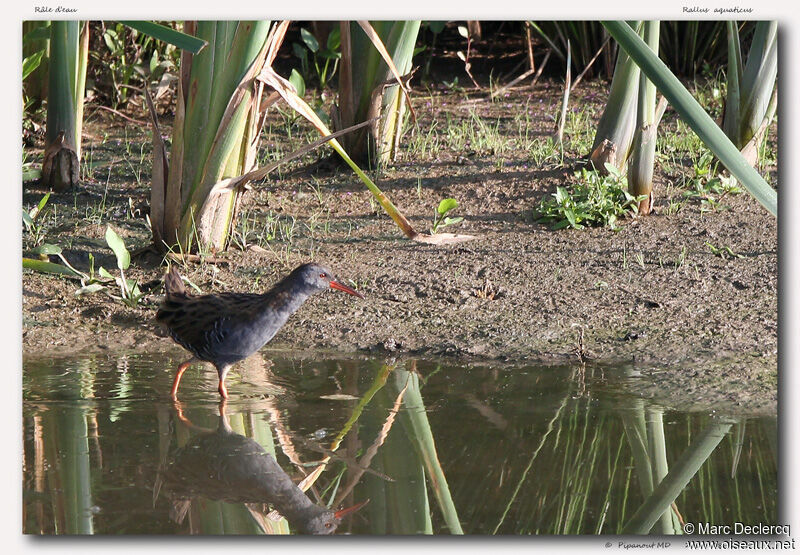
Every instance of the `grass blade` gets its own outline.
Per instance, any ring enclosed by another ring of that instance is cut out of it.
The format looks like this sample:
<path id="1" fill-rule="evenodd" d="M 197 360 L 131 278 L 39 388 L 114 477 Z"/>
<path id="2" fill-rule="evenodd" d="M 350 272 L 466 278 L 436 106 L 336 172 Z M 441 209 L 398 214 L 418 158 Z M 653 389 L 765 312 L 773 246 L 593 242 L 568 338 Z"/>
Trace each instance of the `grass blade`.
<path id="1" fill-rule="evenodd" d="M 167 43 L 173 45 L 182 50 L 188 51 L 194 54 L 199 53 L 204 47 L 208 45 L 207 41 L 162 25 L 148 21 L 119 21 L 123 24 L 144 34 Z"/>

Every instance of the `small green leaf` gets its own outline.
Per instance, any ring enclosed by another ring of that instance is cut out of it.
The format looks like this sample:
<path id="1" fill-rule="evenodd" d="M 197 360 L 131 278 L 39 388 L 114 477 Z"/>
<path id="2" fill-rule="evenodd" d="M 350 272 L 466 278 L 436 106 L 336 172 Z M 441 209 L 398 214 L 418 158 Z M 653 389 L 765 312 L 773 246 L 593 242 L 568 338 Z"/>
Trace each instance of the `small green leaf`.
<path id="1" fill-rule="evenodd" d="M 438 206 L 437 209 L 438 214 L 443 215 L 450 211 L 454 209 L 458 206 L 458 202 L 452 198 L 446 198 L 441 201 Z"/>
<path id="2" fill-rule="evenodd" d="M 45 53 L 45 50 L 43 49 L 27 57 L 23 60 L 22 69 L 22 80 L 26 79 L 30 74 L 38 68 Z"/>
<path id="3" fill-rule="evenodd" d="M 155 70 L 158 66 L 159 62 L 158 51 L 154 52 L 150 60 L 149 65 L 149 69 L 151 74 L 155 72 Z"/>
<path id="4" fill-rule="evenodd" d="M 289 82 L 295 87 L 298 96 L 302 97 L 305 93 L 305 85 L 304 80 L 302 76 L 296 69 L 292 69 L 289 79 Z"/>
<path id="5" fill-rule="evenodd" d="M 431 32 L 435 34 L 439 34 L 444 29 L 446 25 L 446 21 L 429 21 L 428 24 L 428 28 Z"/>
<path id="6" fill-rule="evenodd" d="M 577 223 L 576 217 L 573 211 L 571 210 L 565 210 L 565 216 L 569 222 L 571 226 L 575 227 Z"/>
<path id="7" fill-rule="evenodd" d="M 22 178 L 23 182 L 29 182 L 41 178 L 42 173 L 40 168 L 27 167 L 29 168 L 23 168 Z"/>
<path id="8" fill-rule="evenodd" d="M 67 276 L 68 277 L 78 278 L 82 277 L 81 275 L 69 268 L 63 265 L 45 261 L 35 259 L 23 258 L 23 268 L 25 268 L 40 272 Z"/>
<path id="9" fill-rule="evenodd" d="M 47 203 L 50 197 L 51 193 L 49 191 L 40 201 L 37 206 L 38 211 L 41 211 Z"/>
<path id="10" fill-rule="evenodd" d="M 108 226 L 105 236 L 106 242 L 116 255 L 118 268 L 124 270 L 128 268 L 130 264 L 130 255 L 124 244 L 124 242 L 110 226 Z"/>
<path id="11" fill-rule="evenodd" d="M 99 275 L 104 278 L 107 279 L 115 280 L 114 276 L 109 273 L 105 268 L 101 266 L 98 271 Z"/>
<path id="12" fill-rule="evenodd" d="M 609 174 L 610 175 L 615 177 L 618 178 L 621 176 L 621 172 L 617 167 L 607 162 L 603 164 L 605 168 Z"/>
<path id="13" fill-rule="evenodd" d="M 307 57 L 307 50 L 306 50 L 298 43 L 293 43 L 292 46 L 293 52 L 296 56 L 302 60 L 305 60 Z"/>
<path id="14" fill-rule="evenodd" d="M 332 51 L 336 51 L 340 48 L 341 40 L 341 34 L 340 27 L 337 25 L 332 29 L 327 38 L 326 44 L 328 49 Z"/>
<path id="15" fill-rule="evenodd" d="M 310 50 L 315 53 L 319 50 L 319 44 L 315 37 L 305 28 L 301 28 L 301 37 L 303 41 Z"/>
<path id="16" fill-rule="evenodd" d="M 32 252 L 37 255 L 57 255 L 62 253 L 62 250 L 59 246 L 51 244 L 44 244 L 32 250 Z"/>
<path id="17" fill-rule="evenodd" d="M 126 283 L 128 287 L 128 290 L 133 297 L 139 297 L 143 296 L 140 291 L 138 287 L 138 281 L 134 279 L 127 279 Z"/>
<path id="18" fill-rule="evenodd" d="M 318 54 L 320 58 L 325 59 L 335 60 L 341 58 L 341 53 L 326 48 L 321 50 Z"/>
<path id="19" fill-rule="evenodd" d="M 457 217 L 453 218 L 449 217 L 446 217 L 443 222 L 444 225 L 450 225 L 458 223 L 462 221 L 463 221 L 464 217 Z"/>

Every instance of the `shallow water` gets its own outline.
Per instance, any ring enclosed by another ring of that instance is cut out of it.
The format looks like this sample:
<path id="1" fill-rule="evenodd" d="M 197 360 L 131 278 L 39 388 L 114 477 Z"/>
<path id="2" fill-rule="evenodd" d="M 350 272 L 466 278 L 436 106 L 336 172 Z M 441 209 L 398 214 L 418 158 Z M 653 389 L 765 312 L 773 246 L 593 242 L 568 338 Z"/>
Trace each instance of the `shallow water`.
<path id="1" fill-rule="evenodd" d="M 280 518 L 291 513 L 268 478 L 255 484 L 252 460 L 296 484 L 327 460 L 307 495 L 318 506 L 347 507 L 369 499 L 369 504 L 343 519 L 335 533 L 372 534 L 615 534 L 648 530 L 659 534 L 680 531 L 685 523 L 777 525 L 777 426 L 775 417 L 729 418 L 722 414 L 672 411 L 626 392 L 631 381 L 647 379 L 623 367 L 456 365 L 432 360 L 404 361 L 391 366 L 382 360 L 358 358 L 292 358 L 269 352 L 271 363 L 257 356 L 237 365 L 228 377 L 229 401 L 220 405 L 215 371 L 209 366 L 193 366 L 184 375 L 176 404 L 168 396 L 174 369 L 182 360 L 179 353 L 94 355 L 81 358 L 25 357 L 23 388 L 23 532 L 29 534 L 233 534 L 296 533 L 303 530 L 306 517 Z M 667 484 L 680 491 L 671 511 L 651 510 Z M 233 468 L 245 468 L 245 478 L 231 476 Z"/>

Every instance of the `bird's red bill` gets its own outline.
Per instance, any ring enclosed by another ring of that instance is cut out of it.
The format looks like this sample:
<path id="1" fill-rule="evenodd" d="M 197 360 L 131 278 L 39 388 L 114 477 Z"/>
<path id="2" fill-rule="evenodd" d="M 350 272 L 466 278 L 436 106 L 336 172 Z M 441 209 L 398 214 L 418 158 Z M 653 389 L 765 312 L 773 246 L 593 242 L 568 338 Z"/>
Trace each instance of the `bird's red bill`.
<path id="1" fill-rule="evenodd" d="M 369 502 L 369 499 L 362 502 L 348 508 L 342 509 L 334 513 L 334 517 L 337 519 L 340 519 L 347 515 L 355 512 L 361 508 Z"/>
<path id="2" fill-rule="evenodd" d="M 360 293 L 347 286 L 335 281 L 330 281 L 330 287 L 347 293 L 351 295 L 356 296 L 360 298 L 364 298 L 364 296 Z"/>

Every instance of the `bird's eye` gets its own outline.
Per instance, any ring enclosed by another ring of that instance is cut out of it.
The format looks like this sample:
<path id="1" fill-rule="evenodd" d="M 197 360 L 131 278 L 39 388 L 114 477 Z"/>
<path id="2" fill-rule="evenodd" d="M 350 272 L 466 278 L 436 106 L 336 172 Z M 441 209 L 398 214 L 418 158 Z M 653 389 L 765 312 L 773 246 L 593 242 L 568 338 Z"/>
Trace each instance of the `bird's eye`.
<path id="1" fill-rule="evenodd" d="M 326 528 L 330 528 L 332 527 L 332 523 L 328 522 L 324 524 Z M 324 275 L 323 273 L 322 275 Z"/>
<path id="2" fill-rule="evenodd" d="M 327 277 L 326 273 L 320 273 L 319 277 L 324 279 L 325 278 Z"/>

